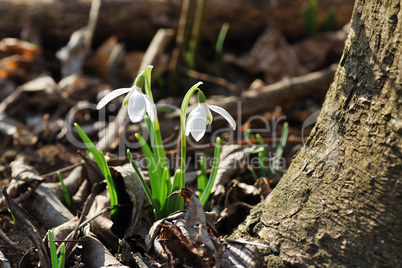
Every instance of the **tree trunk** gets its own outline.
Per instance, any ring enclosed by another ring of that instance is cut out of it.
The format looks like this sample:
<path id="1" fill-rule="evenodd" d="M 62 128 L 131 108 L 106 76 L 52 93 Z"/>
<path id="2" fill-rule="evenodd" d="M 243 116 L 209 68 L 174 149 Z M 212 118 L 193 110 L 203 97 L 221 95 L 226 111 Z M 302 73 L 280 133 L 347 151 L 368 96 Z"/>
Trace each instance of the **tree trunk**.
<path id="1" fill-rule="evenodd" d="M 306 267 L 310 266 L 319 267 L 402 267 L 402 71 L 402 19 L 401 2 L 397 0 L 390 1 L 358 0 L 355 4 L 354 12 L 343 55 L 321 111 L 318 121 L 305 145 L 294 158 L 289 170 L 266 200 L 253 209 L 251 214 L 232 236 L 237 237 L 247 237 L 270 245 L 278 249 L 279 253 L 275 255 L 267 251 L 262 254 L 269 267 Z"/>

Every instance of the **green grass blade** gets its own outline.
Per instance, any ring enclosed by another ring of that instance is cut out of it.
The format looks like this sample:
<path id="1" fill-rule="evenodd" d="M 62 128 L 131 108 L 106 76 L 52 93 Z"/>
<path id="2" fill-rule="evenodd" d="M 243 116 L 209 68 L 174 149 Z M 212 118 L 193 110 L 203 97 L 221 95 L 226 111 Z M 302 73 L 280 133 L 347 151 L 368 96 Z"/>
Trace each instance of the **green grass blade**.
<path id="1" fill-rule="evenodd" d="M 211 173 L 207 185 L 203 194 L 200 199 L 201 204 L 205 210 L 207 203 L 207 202 L 213 186 L 217 173 L 220 160 L 221 144 L 221 139 L 218 137 L 216 140 L 214 156 L 214 161 Z"/>
<path id="2" fill-rule="evenodd" d="M 266 144 L 265 144 L 263 139 L 261 135 L 260 134 L 256 134 L 256 137 L 258 141 L 261 146 L 260 148 L 262 148 L 261 152 L 262 152 L 264 158 L 268 158 L 268 153 L 266 148 Z"/>
<path id="3" fill-rule="evenodd" d="M 221 56 L 223 48 L 223 45 L 226 38 L 227 33 L 229 29 L 229 25 L 228 23 L 224 23 L 221 28 L 219 33 L 215 47 L 215 54 L 218 59 Z"/>
<path id="4" fill-rule="evenodd" d="M 264 156 L 263 152 L 259 152 L 258 155 L 258 161 L 260 169 L 261 175 L 263 177 L 267 177 L 267 173 L 265 169 L 264 159 L 265 161 L 266 157 L 265 159 Z"/>
<path id="5" fill-rule="evenodd" d="M 50 230 L 48 231 L 49 245 L 51 257 L 51 262 L 52 268 L 58 268 L 57 250 L 56 246 L 54 242 L 54 238 L 52 233 Z"/>
<path id="6" fill-rule="evenodd" d="M 88 149 L 92 154 L 97 164 L 105 178 L 108 188 L 110 196 L 110 200 L 111 206 L 115 206 L 118 205 L 118 197 L 113 178 L 112 179 L 111 173 L 104 156 L 102 152 L 101 154 L 96 147 L 86 134 L 80 127 L 76 122 L 74 125 L 79 135 L 85 144 Z M 116 213 L 117 209 L 113 209 L 111 212 L 112 215 Z"/>
<path id="7" fill-rule="evenodd" d="M 64 183 L 64 181 L 60 173 L 61 172 L 57 172 L 57 175 L 61 184 L 62 189 L 63 193 L 68 209 L 71 209 L 71 199 L 67 191 L 66 187 Z"/>
<path id="8" fill-rule="evenodd" d="M 134 161 L 131 154 L 129 150 L 127 150 L 127 155 L 130 163 L 134 169 L 138 177 L 146 195 L 149 201 L 153 208 L 154 212 L 155 220 L 157 220 L 161 219 L 160 207 L 159 206 L 155 201 L 152 196 L 151 192 L 142 175 Z"/>
<path id="9" fill-rule="evenodd" d="M 83 141 L 88 149 L 92 154 L 94 158 L 102 172 L 104 175 L 103 164 L 102 166 L 99 164 L 103 163 L 102 158 L 99 152 L 96 147 L 86 134 L 77 123 L 74 123 L 74 125 L 80 137 Z"/>
<path id="10" fill-rule="evenodd" d="M 248 168 L 252 175 L 255 181 L 259 180 L 258 179 L 258 178 L 257 174 L 252 166 L 248 166 Z"/>
<path id="11" fill-rule="evenodd" d="M 64 268 L 65 266 L 65 244 L 62 244 L 61 246 L 59 259 L 59 263 L 58 268 Z"/>
<path id="12" fill-rule="evenodd" d="M 102 152 L 101 155 L 101 156 L 103 168 L 105 172 L 104 175 L 109 190 L 111 206 L 117 206 L 118 204 L 118 200 L 117 191 L 115 186 L 113 177 L 112 176 L 109 168 L 106 161 L 105 157 Z M 117 210 L 115 209 L 114 208 L 111 212 L 112 215 L 116 213 Z"/>
<path id="13" fill-rule="evenodd" d="M 277 159 L 281 158 L 284 150 L 284 148 L 286 145 L 288 137 L 288 124 L 286 121 L 283 126 L 282 132 L 279 145 L 278 146 L 276 150 L 275 156 Z"/>
<path id="14" fill-rule="evenodd" d="M 199 164 L 200 162 L 200 168 L 201 172 L 198 176 L 197 180 L 197 184 L 199 193 L 199 196 L 202 196 L 203 192 L 204 192 L 208 181 L 207 176 L 205 159 L 202 155 L 200 158 Z"/>
<path id="15" fill-rule="evenodd" d="M 249 128 L 245 130 L 245 139 L 249 141 L 251 138 L 251 132 Z"/>

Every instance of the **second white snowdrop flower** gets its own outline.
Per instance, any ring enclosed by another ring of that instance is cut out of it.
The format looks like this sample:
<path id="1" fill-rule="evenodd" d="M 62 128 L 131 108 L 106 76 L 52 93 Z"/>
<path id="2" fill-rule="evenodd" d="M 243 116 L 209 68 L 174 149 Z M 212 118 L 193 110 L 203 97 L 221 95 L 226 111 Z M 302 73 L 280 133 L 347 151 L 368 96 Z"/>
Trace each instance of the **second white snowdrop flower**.
<path id="1" fill-rule="evenodd" d="M 99 110 L 112 100 L 123 94 L 128 93 L 125 98 L 123 102 L 123 106 L 128 105 L 128 113 L 129 117 L 132 122 L 138 122 L 142 120 L 147 112 L 151 121 L 155 121 L 156 117 L 156 107 L 154 103 L 149 96 L 141 92 L 141 88 L 144 83 L 144 75 L 140 74 L 137 78 L 134 84 L 131 88 L 121 88 L 114 90 L 101 99 L 96 108 Z"/>
<path id="2" fill-rule="evenodd" d="M 189 115 L 187 120 L 186 125 L 185 135 L 187 136 L 191 133 L 192 137 L 198 142 L 204 135 L 206 131 L 206 126 L 212 123 L 213 118 L 212 114 L 210 110 L 214 111 L 224 117 L 229 123 L 234 130 L 236 129 L 236 125 L 235 121 L 231 115 L 224 109 L 220 107 L 215 105 L 211 105 L 207 104 L 205 96 L 202 91 L 198 91 L 198 103 L 199 101 L 198 107 L 193 110 Z"/>

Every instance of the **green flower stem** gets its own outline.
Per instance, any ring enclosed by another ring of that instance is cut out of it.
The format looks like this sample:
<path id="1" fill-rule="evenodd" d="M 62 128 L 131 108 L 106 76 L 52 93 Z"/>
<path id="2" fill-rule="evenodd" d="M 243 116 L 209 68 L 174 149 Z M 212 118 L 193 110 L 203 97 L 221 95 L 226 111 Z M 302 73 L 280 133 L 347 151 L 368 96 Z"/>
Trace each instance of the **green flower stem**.
<path id="1" fill-rule="evenodd" d="M 220 160 L 221 144 L 221 139 L 218 137 L 216 140 L 214 156 L 214 161 L 211 174 L 210 175 L 208 182 L 202 195 L 200 199 L 201 204 L 205 210 L 207 203 L 207 202 L 213 186 L 217 173 Z"/>
<path id="2" fill-rule="evenodd" d="M 181 129 L 181 152 L 180 159 L 181 179 L 179 185 L 179 189 L 183 189 L 185 182 L 186 160 L 186 137 L 185 133 L 186 121 L 186 112 L 191 96 L 196 92 L 194 91 L 199 90 L 198 86 L 202 84 L 202 82 L 198 82 L 189 89 L 184 98 L 181 107 L 180 117 Z"/>
<path id="3" fill-rule="evenodd" d="M 148 124 L 148 129 L 150 130 L 150 134 L 154 136 L 155 148 L 154 152 L 156 155 L 158 160 L 157 162 L 161 165 L 162 169 L 167 168 L 168 166 L 168 162 L 165 151 L 164 150 L 162 140 L 159 123 L 157 116 L 155 120 L 153 123 L 153 127 L 151 129 L 150 125 L 152 124 Z M 153 66 L 151 65 L 147 67 L 147 69 L 143 72 L 144 78 L 144 88 L 145 94 L 149 96 L 150 97 L 152 101 L 154 101 L 152 92 L 151 87 L 151 72 L 153 68 Z"/>

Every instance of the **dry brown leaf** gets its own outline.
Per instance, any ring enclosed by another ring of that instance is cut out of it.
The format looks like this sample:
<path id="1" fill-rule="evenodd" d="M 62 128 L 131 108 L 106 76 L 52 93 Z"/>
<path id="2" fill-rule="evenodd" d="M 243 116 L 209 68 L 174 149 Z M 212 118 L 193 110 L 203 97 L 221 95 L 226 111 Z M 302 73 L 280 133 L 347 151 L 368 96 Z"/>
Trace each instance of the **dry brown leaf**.
<path id="1" fill-rule="evenodd" d="M 40 53 L 40 50 L 38 46 L 29 42 L 25 41 L 15 38 L 5 38 L 0 41 L 0 51 L 9 53 L 22 55 L 27 57 L 32 58 L 36 56 Z"/>
<path id="2" fill-rule="evenodd" d="M 255 43 L 250 52 L 238 58 L 233 55 L 225 55 L 223 59 L 226 62 L 232 63 L 245 69 L 249 72 L 254 74 L 263 73 L 265 82 L 268 83 L 273 83 L 278 81 L 285 77 L 291 77 L 307 73 L 307 70 L 301 65 L 293 48 L 287 42 L 281 32 L 276 29 L 272 24 L 261 35 Z"/>

